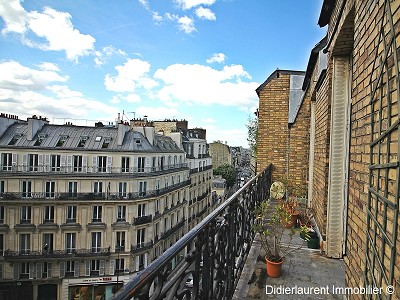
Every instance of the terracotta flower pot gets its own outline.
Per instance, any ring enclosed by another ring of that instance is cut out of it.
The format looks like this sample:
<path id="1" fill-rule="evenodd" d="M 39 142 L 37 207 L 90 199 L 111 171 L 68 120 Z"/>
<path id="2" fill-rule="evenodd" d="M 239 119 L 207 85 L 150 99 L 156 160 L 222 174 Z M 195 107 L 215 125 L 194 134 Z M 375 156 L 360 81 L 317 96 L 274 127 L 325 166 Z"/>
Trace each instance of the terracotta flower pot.
<path id="1" fill-rule="evenodd" d="M 283 259 L 282 258 L 280 262 L 275 262 L 269 261 L 267 257 L 265 257 L 266 261 L 266 266 L 267 274 L 269 277 L 276 278 L 281 276 L 282 270 Z"/>

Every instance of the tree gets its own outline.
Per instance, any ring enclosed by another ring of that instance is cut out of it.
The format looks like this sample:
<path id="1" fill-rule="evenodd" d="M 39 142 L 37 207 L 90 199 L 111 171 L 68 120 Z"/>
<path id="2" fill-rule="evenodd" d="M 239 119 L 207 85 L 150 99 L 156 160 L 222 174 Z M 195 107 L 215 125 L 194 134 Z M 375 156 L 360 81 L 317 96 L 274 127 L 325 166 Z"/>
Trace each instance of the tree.
<path id="1" fill-rule="evenodd" d="M 247 125 L 246 126 L 248 130 L 248 135 L 247 140 L 249 144 L 252 154 L 255 158 L 257 155 L 257 148 L 258 128 L 258 119 L 257 117 L 253 118 L 250 116 L 249 116 Z"/>
<path id="2" fill-rule="evenodd" d="M 228 164 L 223 164 L 213 170 L 213 174 L 216 175 L 222 175 L 222 179 L 223 177 L 226 181 L 227 186 L 228 188 L 233 186 L 235 184 L 237 173 L 236 175 L 236 171 L 234 167 Z"/>

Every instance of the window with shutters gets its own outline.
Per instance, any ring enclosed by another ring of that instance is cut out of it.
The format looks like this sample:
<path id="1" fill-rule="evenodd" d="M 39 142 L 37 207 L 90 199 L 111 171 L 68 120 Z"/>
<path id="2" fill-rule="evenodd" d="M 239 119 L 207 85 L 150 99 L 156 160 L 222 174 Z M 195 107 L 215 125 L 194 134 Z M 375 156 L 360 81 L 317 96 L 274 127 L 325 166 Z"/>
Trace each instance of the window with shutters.
<path id="1" fill-rule="evenodd" d="M 12 154 L 10 153 L 2 153 L 1 156 L 1 162 L 2 170 L 5 171 L 11 171 L 12 169 Z"/>
<path id="2" fill-rule="evenodd" d="M 140 181 L 139 184 L 139 196 L 143 197 L 146 196 L 147 188 L 147 182 L 145 181 Z"/>
<path id="3" fill-rule="evenodd" d="M 29 278 L 30 270 L 30 263 L 26 262 L 24 262 L 20 264 L 20 269 L 19 278 L 21 279 L 25 279 Z"/>
<path id="4" fill-rule="evenodd" d="M 107 170 L 107 156 L 98 156 L 97 159 L 97 171 L 100 172 L 106 172 Z"/>
<path id="5" fill-rule="evenodd" d="M 52 263 L 50 262 L 43 262 L 42 267 L 42 278 L 51 278 L 52 276 Z"/>
<path id="6" fill-rule="evenodd" d="M 118 187 L 118 191 L 119 197 L 123 197 L 123 198 L 127 197 L 127 182 L 119 182 Z"/>
<path id="7" fill-rule="evenodd" d="M 77 262 L 73 261 L 66 261 L 65 272 L 65 277 L 71 277 L 75 276 L 75 263 Z"/>
<path id="8" fill-rule="evenodd" d="M 90 276 L 91 275 L 100 275 L 100 260 L 91 260 Z"/>
<path id="9" fill-rule="evenodd" d="M 30 181 L 25 181 L 25 180 L 21 182 L 22 197 L 24 198 L 28 198 L 32 197 L 32 182 Z"/>
<path id="10" fill-rule="evenodd" d="M 74 155 L 73 158 L 73 168 L 74 172 L 82 172 L 83 162 L 83 156 L 79 155 Z"/>
<path id="11" fill-rule="evenodd" d="M 145 172 L 145 157 L 138 157 L 138 172 Z"/>
<path id="12" fill-rule="evenodd" d="M 61 155 L 51 155 L 51 171 L 55 172 L 59 172 L 61 169 Z"/>
<path id="13" fill-rule="evenodd" d="M 124 173 L 129 173 L 130 171 L 130 158 L 128 157 L 122 157 L 121 160 L 121 172 Z"/>
<path id="14" fill-rule="evenodd" d="M 55 182 L 53 181 L 47 181 L 45 184 L 45 197 L 48 198 L 54 198 L 55 196 Z"/>
<path id="15" fill-rule="evenodd" d="M 101 182 L 94 182 L 93 185 L 93 191 L 95 194 L 99 194 L 103 193 L 103 183 Z"/>
<path id="16" fill-rule="evenodd" d="M 38 154 L 29 154 L 28 157 L 29 167 L 29 171 L 38 171 L 39 167 L 39 158 Z"/>

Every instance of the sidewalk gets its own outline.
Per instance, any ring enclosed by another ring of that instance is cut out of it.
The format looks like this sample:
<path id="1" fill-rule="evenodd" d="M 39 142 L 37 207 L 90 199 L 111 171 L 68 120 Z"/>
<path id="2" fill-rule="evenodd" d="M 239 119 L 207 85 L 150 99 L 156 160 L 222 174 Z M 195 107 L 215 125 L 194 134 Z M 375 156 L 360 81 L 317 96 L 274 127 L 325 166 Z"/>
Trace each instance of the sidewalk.
<path id="1" fill-rule="evenodd" d="M 236 290 L 233 299 L 237 300 L 248 299 L 246 300 L 267 299 L 344 299 L 343 295 L 334 294 L 333 287 L 345 288 L 345 273 L 343 260 L 331 259 L 325 257 L 321 255 L 319 250 L 309 249 L 306 247 L 291 253 L 285 259 L 281 277 L 277 278 L 271 278 L 266 275 L 266 267 L 263 250 L 260 247 L 260 243 L 256 236 L 251 249 Z M 279 294 L 282 287 L 289 289 L 291 293 L 298 293 L 296 294 Z M 301 239 L 296 237 L 295 243 L 302 243 Z"/>

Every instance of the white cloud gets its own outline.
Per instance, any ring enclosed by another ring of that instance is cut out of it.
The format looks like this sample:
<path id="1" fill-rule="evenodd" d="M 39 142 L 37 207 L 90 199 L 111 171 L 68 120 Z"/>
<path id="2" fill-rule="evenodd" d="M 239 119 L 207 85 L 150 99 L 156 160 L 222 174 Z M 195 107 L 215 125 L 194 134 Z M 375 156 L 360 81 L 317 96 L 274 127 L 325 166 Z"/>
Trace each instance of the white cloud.
<path id="1" fill-rule="evenodd" d="M 44 62 L 38 65 L 38 66 L 41 70 L 50 71 L 59 72 L 60 70 L 56 64 L 48 62 Z"/>
<path id="2" fill-rule="evenodd" d="M 198 7 L 195 11 L 196 14 L 198 18 L 203 19 L 214 21 L 216 20 L 216 17 L 214 13 L 209 9 L 208 8 Z"/>
<path id="3" fill-rule="evenodd" d="M 14 61 L 2 61 L 0 64 L 0 88 L 7 90 L 16 90 L 20 91 L 29 90 L 42 90 L 48 85 L 53 82 L 64 82 L 69 78 L 65 76 L 61 76 L 53 70 L 39 70 L 31 69 L 22 65 L 18 62 Z"/>
<path id="4" fill-rule="evenodd" d="M 90 54 L 94 48 L 95 39 L 89 35 L 81 34 L 79 30 L 75 29 L 71 21 L 72 17 L 69 13 L 57 11 L 49 7 L 45 7 L 42 13 L 35 11 L 27 12 L 21 5 L 19 0 L 12 0 L 6 1 L 4 0 L 0 2 L 0 17 L 2 17 L 5 23 L 5 27 L 2 31 L 3 35 L 10 32 L 21 34 L 22 42 L 28 46 L 38 48 L 47 51 L 65 51 L 67 59 L 76 61 L 80 56 L 84 56 Z M 44 40 L 43 42 L 26 37 L 30 31 L 40 38 Z"/>
<path id="5" fill-rule="evenodd" d="M 109 118 L 117 113 L 116 108 L 95 100 L 86 98 L 81 92 L 70 90 L 65 84 L 59 84 L 67 81 L 67 77 L 60 76 L 55 70 L 33 69 L 23 66 L 19 63 L 14 61 L 6 61 L 0 63 L 0 111 L 7 112 L 13 112 L 21 117 L 35 114 L 37 115 L 57 117 L 63 118 L 67 117 L 82 118 L 89 116 L 100 116 Z"/>
<path id="6" fill-rule="evenodd" d="M 204 123 L 214 123 L 217 121 L 215 119 L 211 118 L 205 118 L 201 120 L 203 124 Z"/>
<path id="7" fill-rule="evenodd" d="M 195 31 L 196 31 L 196 29 L 194 25 L 194 20 L 191 18 L 187 16 L 182 16 L 184 17 L 181 17 L 177 20 L 178 24 L 180 30 L 185 32 L 186 33 L 191 33 Z"/>
<path id="8" fill-rule="evenodd" d="M 95 56 L 94 60 L 95 64 L 99 67 L 107 63 L 110 58 L 115 55 L 122 56 L 127 56 L 127 53 L 124 51 L 120 49 L 115 48 L 115 47 L 111 45 L 109 46 L 104 46 L 102 50 L 93 52 Z"/>
<path id="9" fill-rule="evenodd" d="M 148 0 L 138 0 L 141 5 L 148 10 L 150 9 L 149 6 Z"/>
<path id="10" fill-rule="evenodd" d="M 226 106 L 237 106 L 246 110 L 257 105 L 258 99 L 255 90 L 260 84 L 256 82 L 244 82 L 243 79 L 252 79 L 241 65 L 224 66 L 221 71 L 210 67 L 196 64 L 192 65 L 186 64 L 175 64 L 169 66 L 165 69 L 159 69 L 154 73 L 154 78 L 162 80 L 165 83 L 156 95 L 158 99 L 166 102 L 171 101 L 179 101 L 188 104 L 194 103 L 204 105 L 218 104 Z"/>
<path id="11" fill-rule="evenodd" d="M 0 3 L 0 16 L 3 18 L 5 25 L 2 31 L 3 34 L 10 32 L 20 33 L 21 34 L 25 32 L 27 28 L 27 13 L 21 5 L 18 0 L 2 0 Z"/>
<path id="12" fill-rule="evenodd" d="M 107 90 L 119 92 L 132 92 L 139 87 L 142 87 L 146 89 L 150 89 L 156 86 L 157 82 L 148 77 L 148 73 L 150 69 L 150 65 L 148 62 L 137 59 L 129 59 L 124 65 L 120 65 L 115 67 L 118 74 L 114 77 L 109 74 L 106 75 L 104 82 Z"/>
<path id="13" fill-rule="evenodd" d="M 152 18 L 155 22 L 159 23 L 157 22 L 162 22 L 163 20 L 163 18 L 158 12 L 154 11 L 152 13 Z"/>
<path id="14" fill-rule="evenodd" d="M 248 148 L 249 146 L 247 142 L 247 131 L 244 127 L 244 129 L 222 129 L 215 126 L 211 126 L 207 125 L 204 126 L 207 131 L 207 141 L 210 143 L 221 139 L 222 136 L 222 142 L 225 143 L 225 142 L 230 146 L 241 146 L 245 148 Z"/>
<path id="15" fill-rule="evenodd" d="M 207 6 L 214 4 L 216 0 L 175 0 L 175 3 L 177 3 L 177 5 L 183 9 L 188 9 L 201 5 L 209 5 Z"/>
<path id="16" fill-rule="evenodd" d="M 211 64 L 212 63 L 216 62 L 219 63 L 223 63 L 225 60 L 225 54 L 221 53 L 214 53 L 211 58 L 207 59 L 207 63 Z"/>

